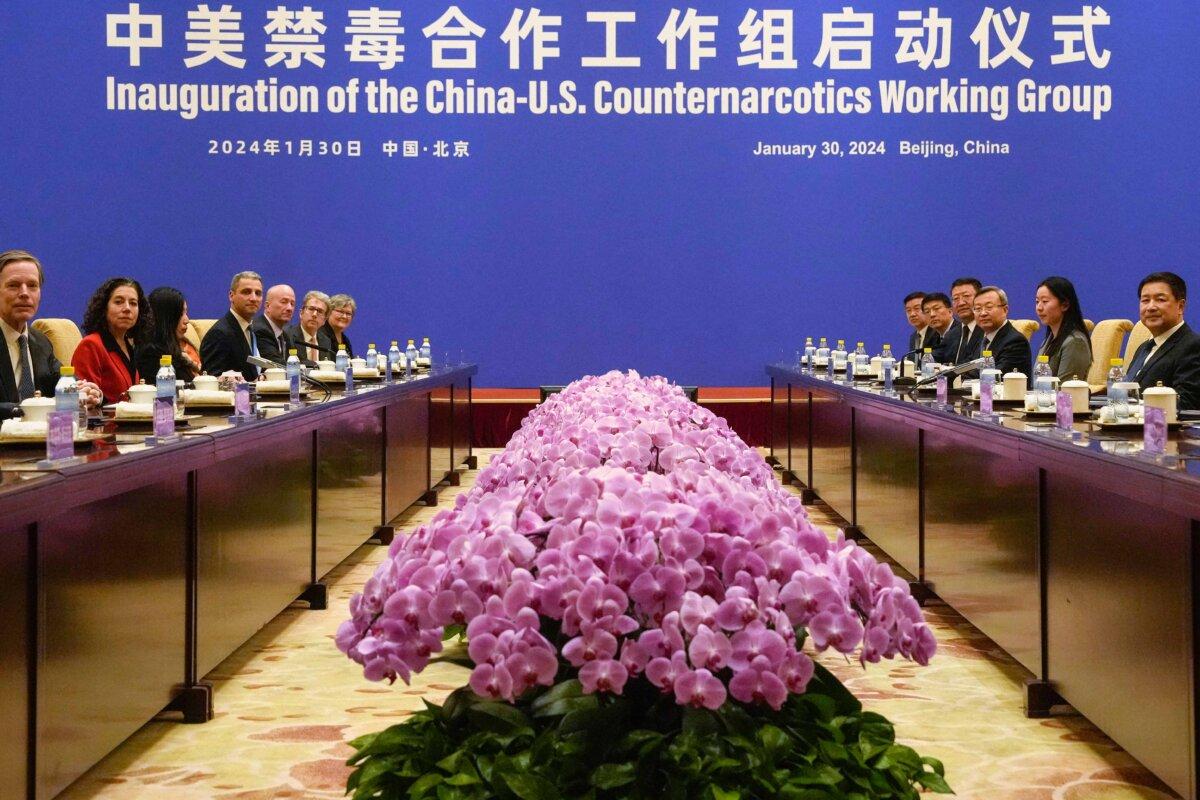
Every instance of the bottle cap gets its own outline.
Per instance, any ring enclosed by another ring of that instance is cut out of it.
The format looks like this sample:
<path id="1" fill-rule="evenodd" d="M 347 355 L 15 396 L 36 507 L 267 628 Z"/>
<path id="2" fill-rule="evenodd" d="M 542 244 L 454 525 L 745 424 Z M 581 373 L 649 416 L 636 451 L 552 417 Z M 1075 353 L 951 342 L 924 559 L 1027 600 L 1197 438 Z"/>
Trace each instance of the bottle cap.
<path id="1" fill-rule="evenodd" d="M 344 344 L 339 344 L 338 347 L 339 353 L 340 351 L 344 351 L 347 349 L 345 344 L 343 343 Z"/>
<path id="2" fill-rule="evenodd" d="M 369 349 L 376 349 L 376 344 L 374 343 L 370 343 L 369 345 Z"/>
<path id="3" fill-rule="evenodd" d="M 986 350 L 982 352 L 982 356 L 986 358 L 988 358 L 992 357 L 992 351 L 990 350 Z"/>
<path id="4" fill-rule="evenodd" d="M 827 342 L 827 338 L 825 337 L 821 337 L 819 342 L 823 344 Z"/>
<path id="5" fill-rule="evenodd" d="M 864 347 L 864 342 L 860 341 L 856 343 L 858 347 Z"/>
<path id="6" fill-rule="evenodd" d="M 813 340 L 812 337 L 806 337 L 806 344 L 812 344 Z"/>
<path id="7" fill-rule="evenodd" d="M 837 343 L 839 347 L 840 348 L 844 347 L 844 340 L 839 339 L 838 341 L 837 339 Z"/>
<path id="8" fill-rule="evenodd" d="M 392 340 L 391 343 L 392 346 L 398 346 L 398 340 Z"/>
<path id="9" fill-rule="evenodd" d="M 412 338 L 408 339 L 408 345 L 413 345 L 414 343 L 414 339 L 410 339 Z"/>
<path id="10" fill-rule="evenodd" d="M 297 356 L 298 352 L 299 351 L 295 348 L 290 348 L 289 351 L 289 355 L 292 356 Z"/>
<path id="11" fill-rule="evenodd" d="M 930 347 L 926 347 L 923 352 L 927 354 L 931 354 L 932 352 L 932 348 Z"/>
<path id="12" fill-rule="evenodd" d="M 160 367 L 171 366 L 172 362 L 172 357 L 169 355 L 164 355 L 160 357 Z"/>
<path id="13" fill-rule="evenodd" d="M 424 344 L 428 344 L 429 342 L 429 337 L 423 337 L 423 342 Z"/>
<path id="14" fill-rule="evenodd" d="M 60 377 L 73 377 L 75 373 L 74 367 L 69 365 L 65 365 L 60 367 Z"/>
<path id="15" fill-rule="evenodd" d="M 1123 366 L 1123 358 L 1111 358 L 1110 361 L 1110 366 Z"/>
<path id="16" fill-rule="evenodd" d="M 1038 363 L 1049 363 L 1049 355 L 1038 355 Z"/>
<path id="17" fill-rule="evenodd" d="M 886 343 L 883 346 L 883 350 L 886 351 L 890 351 L 891 349 L 891 345 Z"/>

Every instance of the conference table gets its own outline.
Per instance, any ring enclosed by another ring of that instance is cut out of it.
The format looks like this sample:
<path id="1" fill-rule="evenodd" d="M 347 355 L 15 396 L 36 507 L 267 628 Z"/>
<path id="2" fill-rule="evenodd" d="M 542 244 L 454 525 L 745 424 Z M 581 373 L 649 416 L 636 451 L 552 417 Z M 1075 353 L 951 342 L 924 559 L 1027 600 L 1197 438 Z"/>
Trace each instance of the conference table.
<path id="1" fill-rule="evenodd" d="M 905 570 L 917 594 L 934 594 L 960 613 L 1029 671 L 1024 698 L 1029 716 L 1043 716 L 1061 702 L 1074 707 L 1183 797 L 1197 798 L 1196 599 L 1200 582 L 1195 546 L 1200 533 L 1200 446 L 1172 432 L 1164 455 L 1146 454 L 1140 432 L 1116 432 L 1078 418 L 1070 434 L 1057 432 L 1052 424 L 1000 406 L 994 419 L 983 418 L 970 398 L 951 396 L 953 408 L 942 408 L 925 392 L 885 395 L 880 387 L 809 374 L 798 366 L 775 364 L 765 368 L 771 382 L 771 454 L 788 479 L 802 486 L 807 502 L 819 497 L 846 521 L 849 535 L 867 537 Z"/>
<path id="2" fill-rule="evenodd" d="M 460 365 L 392 384 L 360 384 L 355 394 L 313 392 L 302 408 L 270 411 L 270 417 L 232 425 L 226 411 L 210 410 L 181 430 L 177 441 L 148 446 L 145 432 L 118 427 L 107 440 L 79 446 L 80 462 L 42 470 L 38 448 L 0 447 L 0 671 L 0 795 L 17 798 L 52 798 L 147 721 L 163 713 L 186 722 L 204 722 L 213 716 L 212 691 L 204 677 L 277 614 L 298 599 L 323 609 L 326 598 L 322 577 L 369 539 L 390 542 L 395 518 L 414 502 L 437 503 L 436 485 L 456 481 L 463 465 L 474 466 L 470 438 L 473 365 Z"/>

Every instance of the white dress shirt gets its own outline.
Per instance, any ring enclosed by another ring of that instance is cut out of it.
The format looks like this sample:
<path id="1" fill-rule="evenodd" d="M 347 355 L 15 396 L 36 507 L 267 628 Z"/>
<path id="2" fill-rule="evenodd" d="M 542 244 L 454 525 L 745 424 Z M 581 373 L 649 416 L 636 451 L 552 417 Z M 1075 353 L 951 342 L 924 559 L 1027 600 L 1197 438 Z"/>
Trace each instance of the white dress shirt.
<path id="1" fill-rule="evenodd" d="M 9 360 L 13 368 L 14 385 L 19 386 L 23 370 L 30 370 L 29 375 L 33 375 L 31 360 L 23 363 L 20 357 L 20 348 L 19 337 L 23 334 L 28 335 L 29 328 L 27 323 L 22 331 L 14 329 L 4 321 L 0 319 L 0 328 L 3 332 L 8 349 Z"/>
<path id="2" fill-rule="evenodd" d="M 1176 333 L 1185 323 L 1182 319 L 1180 322 L 1165 332 L 1157 336 L 1153 337 L 1154 344 L 1152 348 L 1149 352 L 1142 366 L 1143 371 L 1150 363 L 1162 345 Z"/>

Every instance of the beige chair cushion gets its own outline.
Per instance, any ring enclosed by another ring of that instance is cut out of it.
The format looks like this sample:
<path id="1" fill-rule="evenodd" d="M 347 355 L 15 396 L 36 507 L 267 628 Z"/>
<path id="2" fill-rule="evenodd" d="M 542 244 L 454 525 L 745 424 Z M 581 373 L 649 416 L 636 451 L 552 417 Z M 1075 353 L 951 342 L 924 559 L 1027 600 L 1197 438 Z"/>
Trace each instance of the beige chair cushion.
<path id="1" fill-rule="evenodd" d="M 1139 321 L 1132 328 L 1125 346 L 1124 357 L 1125 365 L 1128 367 L 1132 360 L 1134 354 L 1139 346 L 1144 342 L 1152 337 L 1150 331 Z"/>
<path id="2" fill-rule="evenodd" d="M 1010 320 L 1015 328 L 1027 339 L 1031 339 L 1040 326 L 1039 322 L 1035 320 L 1014 319 Z"/>
<path id="3" fill-rule="evenodd" d="M 1095 323 L 1089 319 L 1085 319 L 1084 322 L 1086 330 L 1090 337 L 1095 327 Z"/>
<path id="4" fill-rule="evenodd" d="M 61 364 L 70 366 L 75 349 L 83 337 L 80 330 L 72 320 L 61 318 L 35 319 L 31 324 L 34 329 L 46 335 L 52 346 L 55 356 Z"/>
<path id="5" fill-rule="evenodd" d="M 199 350 L 201 342 L 208 331 L 215 323 L 217 319 L 191 319 L 189 323 L 189 329 L 185 337 Z"/>
<path id="6" fill-rule="evenodd" d="M 1105 391 L 1107 383 L 1107 374 L 1110 368 L 1111 359 L 1120 357 L 1122 344 L 1126 334 L 1133 328 L 1133 323 L 1126 319 L 1108 319 L 1097 324 L 1091 334 L 1091 342 L 1093 361 L 1086 380 L 1094 391 Z"/>

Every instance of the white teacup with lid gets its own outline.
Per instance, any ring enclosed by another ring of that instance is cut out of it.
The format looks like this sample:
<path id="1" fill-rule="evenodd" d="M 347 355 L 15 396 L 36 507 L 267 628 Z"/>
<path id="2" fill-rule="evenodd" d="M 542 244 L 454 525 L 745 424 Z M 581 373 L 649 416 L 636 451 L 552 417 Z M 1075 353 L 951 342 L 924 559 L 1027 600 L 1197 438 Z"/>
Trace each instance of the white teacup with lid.
<path id="1" fill-rule="evenodd" d="M 1142 392 L 1143 403 L 1146 408 L 1153 407 L 1162 408 L 1167 422 L 1173 423 L 1178 421 L 1177 402 L 1177 393 L 1173 388 L 1164 386 L 1160 380 L 1156 386 L 1147 388 Z"/>
<path id="2" fill-rule="evenodd" d="M 1023 373 L 1015 371 L 1004 374 L 1003 379 L 1003 399 L 1007 401 L 1019 401 L 1024 398 L 1027 390 L 1027 385 L 1028 377 Z"/>
<path id="3" fill-rule="evenodd" d="M 317 362 L 318 370 L 325 372 L 331 372 L 336 371 L 336 363 L 332 360 L 321 360 Z"/>
<path id="4" fill-rule="evenodd" d="M 43 397 L 40 392 L 35 391 L 34 395 L 24 400 L 20 404 L 24 420 L 28 422 L 47 422 L 49 413 L 55 408 L 56 404 L 53 398 Z"/>
<path id="5" fill-rule="evenodd" d="M 196 376 L 193 380 L 193 384 L 196 390 L 203 391 L 216 391 L 219 385 L 219 377 L 204 374 Z"/>
<path id="6" fill-rule="evenodd" d="M 287 380 L 286 370 L 283 368 L 268 368 L 263 372 L 266 381 L 282 381 Z"/>
<path id="7" fill-rule="evenodd" d="M 1078 414 L 1089 411 L 1090 387 L 1086 382 L 1077 379 L 1062 381 L 1060 389 L 1071 396 L 1073 413 Z"/>
<path id="8" fill-rule="evenodd" d="M 157 395 L 157 387 L 153 385 L 148 385 L 144 382 L 139 382 L 139 384 L 130 387 L 127 392 L 132 403 L 151 405 Z"/>

